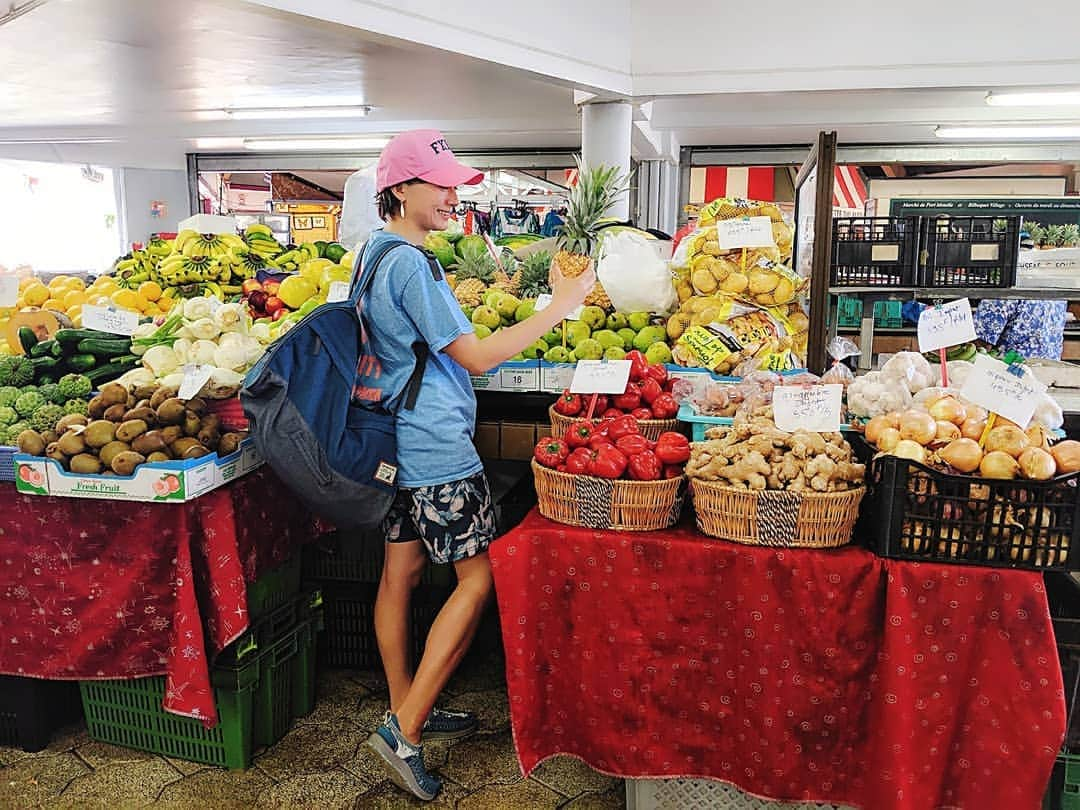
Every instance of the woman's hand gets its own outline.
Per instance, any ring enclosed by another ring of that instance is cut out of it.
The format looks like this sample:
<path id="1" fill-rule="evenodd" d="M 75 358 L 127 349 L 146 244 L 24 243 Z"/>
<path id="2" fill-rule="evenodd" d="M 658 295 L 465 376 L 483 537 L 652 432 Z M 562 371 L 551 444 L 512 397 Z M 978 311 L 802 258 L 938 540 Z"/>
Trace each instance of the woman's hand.
<path id="1" fill-rule="evenodd" d="M 590 261 L 587 269 L 581 275 L 571 278 L 564 276 L 553 261 L 549 274 L 549 281 L 552 291 L 552 306 L 562 313 L 569 313 L 581 305 L 592 290 L 596 282 L 596 276 L 593 262 Z"/>

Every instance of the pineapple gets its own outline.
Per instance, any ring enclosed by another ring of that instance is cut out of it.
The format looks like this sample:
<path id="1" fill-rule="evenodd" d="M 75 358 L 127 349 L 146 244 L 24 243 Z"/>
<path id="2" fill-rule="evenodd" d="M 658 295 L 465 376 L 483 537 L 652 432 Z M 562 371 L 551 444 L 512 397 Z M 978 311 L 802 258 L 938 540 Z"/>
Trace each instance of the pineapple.
<path id="1" fill-rule="evenodd" d="M 482 281 L 476 278 L 470 278 L 459 281 L 454 290 L 454 294 L 459 303 L 463 307 L 469 307 L 474 308 L 479 306 L 483 295 L 487 288 Z"/>
<path id="2" fill-rule="evenodd" d="M 518 269 L 513 276 L 509 276 L 505 271 L 499 270 L 494 273 L 494 279 L 490 287 L 517 297 L 519 293 L 522 280 L 522 271 Z"/>
<path id="3" fill-rule="evenodd" d="M 613 305 L 602 285 L 599 281 L 596 281 L 592 289 L 584 300 L 584 305 L 589 306 L 598 306 L 602 308 L 606 311 L 613 311 Z"/>
<path id="4" fill-rule="evenodd" d="M 558 241 L 559 250 L 553 258 L 553 263 L 565 277 L 576 277 L 585 272 L 593 258 L 597 245 L 597 232 L 600 221 L 619 196 L 628 190 L 628 177 L 619 174 L 617 167 L 599 166 L 593 169 L 583 166 L 580 159 L 576 159 L 578 170 L 578 183 L 570 190 L 568 210 Z"/>
<path id="5" fill-rule="evenodd" d="M 551 294 L 551 289 L 548 280 L 552 258 L 550 253 L 546 251 L 539 251 L 528 256 L 522 261 L 520 271 L 521 275 L 520 290 L 522 298 L 535 298 L 542 294 Z"/>
<path id="6" fill-rule="evenodd" d="M 495 263 L 488 254 L 481 254 L 477 256 L 460 257 L 456 271 L 454 294 L 460 304 L 464 307 L 475 307 L 480 305 L 483 295 L 489 284 L 495 280 Z"/>

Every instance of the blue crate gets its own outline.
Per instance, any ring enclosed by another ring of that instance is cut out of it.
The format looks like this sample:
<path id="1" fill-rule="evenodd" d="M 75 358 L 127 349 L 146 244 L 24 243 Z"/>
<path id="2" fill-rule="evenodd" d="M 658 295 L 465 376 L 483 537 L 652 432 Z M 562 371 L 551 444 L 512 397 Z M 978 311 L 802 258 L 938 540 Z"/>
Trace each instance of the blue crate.
<path id="1" fill-rule="evenodd" d="M 14 447 L 0 446 L 0 481 L 7 482 L 15 482 L 15 471 L 14 456 L 19 450 Z"/>

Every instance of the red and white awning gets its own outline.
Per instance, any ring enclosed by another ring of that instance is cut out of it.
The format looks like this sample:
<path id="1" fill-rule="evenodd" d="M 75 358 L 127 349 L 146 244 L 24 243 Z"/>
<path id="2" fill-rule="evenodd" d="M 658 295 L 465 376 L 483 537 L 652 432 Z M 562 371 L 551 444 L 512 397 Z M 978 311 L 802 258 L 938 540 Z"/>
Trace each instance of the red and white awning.
<path id="1" fill-rule="evenodd" d="M 723 197 L 770 201 L 775 200 L 775 167 L 755 167 L 733 166 L 731 167 L 706 167 L 704 181 L 704 202 Z"/>

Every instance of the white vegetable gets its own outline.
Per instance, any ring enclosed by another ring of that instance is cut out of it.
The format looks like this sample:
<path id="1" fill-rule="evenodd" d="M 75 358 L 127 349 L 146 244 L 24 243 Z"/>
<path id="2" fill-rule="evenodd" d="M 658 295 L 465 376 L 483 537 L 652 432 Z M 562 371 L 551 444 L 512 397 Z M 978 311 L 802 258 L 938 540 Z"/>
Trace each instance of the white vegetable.
<path id="1" fill-rule="evenodd" d="M 244 380 L 244 375 L 227 369 L 216 368 L 210 377 L 208 382 L 202 391 L 203 395 L 213 399 L 224 399 L 234 396 L 240 389 Z"/>
<path id="2" fill-rule="evenodd" d="M 207 317 L 196 320 L 189 324 L 187 328 L 190 332 L 192 337 L 197 339 L 212 340 L 221 333 L 216 324 L 210 317 Z"/>
<path id="3" fill-rule="evenodd" d="M 192 362 L 191 357 L 191 352 L 193 344 L 192 341 L 186 338 L 182 338 L 174 342 L 172 348 L 180 365 L 182 365 L 188 362 Z"/>
<path id="4" fill-rule="evenodd" d="M 155 376 L 149 369 L 140 367 L 130 370 L 116 380 L 130 391 L 134 391 L 137 387 L 152 385 L 155 381 Z"/>
<path id="5" fill-rule="evenodd" d="M 216 364 L 214 359 L 217 346 L 213 341 L 207 340 L 197 340 L 192 345 L 191 351 L 189 353 L 189 361 L 200 365 L 211 364 Z"/>
<path id="6" fill-rule="evenodd" d="M 135 339 L 148 337 L 154 333 L 159 327 L 152 322 L 148 322 L 136 326 L 131 336 L 133 340 Z"/>
<path id="7" fill-rule="evenodd" d="M 256 339 L 249 337 L 244 346 L 245 358 L 245 368 L 249 368 L 259 360 L 266 351 L 265 347 Z"/>
<path id="8" fill-rule="evenodd" d="M 158 345 L 150 348 L 142 355 L 142 364 L 159 378 L 163 377 L 178 369 L 180 364 L 176 354 L 170 346 Z"/>
<path id="9" fill-rule="evenodd" d="M 1038 423 L 1049 429 L 1056 430 L 1062 427 L 1064 420 L 1062 410 L 1056 401 L 1048 394 L 1044 392 L 1041 396 L 1039 403 L 1036 407 L 1032 417 L 1032 423 Z"/>
<path id="10" fill-rule="evenodd" d="M 896 380 L 888 380 L 883 372 L 870 372 L 854 380 L 847 388 L 848 409 L 855 416 L 869 418 L 893 411 L 902 411 L 910 405 L 911 398 L 907 388 Z"/>
<path id="11" fill-rule="evenodd" d="M 222 369 L 226 369 L 238 372 L 244 368 L 246 363 L 245 354 L 242 348 L 237 346 L 219 346 L 216 347 L 213 356 L 213 362 L 215 366 Z"/>
<path id="12" fill-rule="evenodd" d="M 913 394 L 929 386 L 936 378 L 936 374 L 931 370 L 929 362 L 919 352 L 903 351 L 896 354 L 887 361 L 881 370 L 882 380 L 887 383 L 891 381 L 899 381 L 907 391 Z"/>
<path id="13" fill-rule="evenodd" d="M 246 332 L 248 325 L 248 315 L 244 305 L 237 303 L 221 305 L 214 314 L 213 319 L 221 333 L 240 332 Z"/>
<path id="14" fill-rule="evenodd" d="M 212 306 L 209 298 L 203 297 L 195 297 L 184 302 L 184 319 L 187 321 L 195 321 L 206 318 L 212 317 Z"/>
<path id="15" fill-rule="evenodd" d="M 946 363 L 950 387 L 958 389 L 963 387 L 974 368 L 974 363 L 962 360 L 953 360 Z"/>
<path id="16" fill-rule="evenodd" d="M 185 376 L 182 371 L 176 371 L 178 372 L 171 373 L 159 379 L 158 382 L 162 387 L 178 389 L 182 384 Z"/>
<path id="17" fill-rule="evenodd" d="M 247 337 L 237 332 L 227 332 L 220 335 L 216 342 L 218 346 L 230 348 L 242 348 Z"/>
<path id="18" fill-rule="evenodd" d="M 267 344 L 271 342 L 273 338 L 268 323 L 256 323 L 250 328 L 249 335 L 256 339 L 262 344 Z"/>

